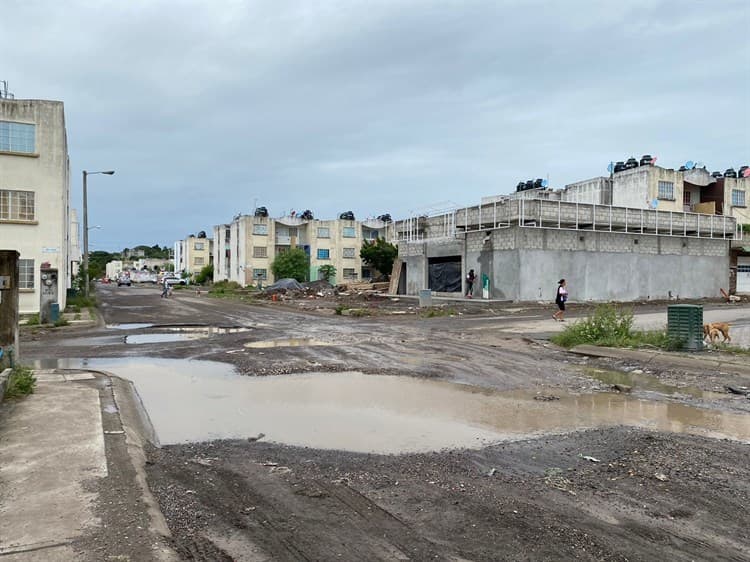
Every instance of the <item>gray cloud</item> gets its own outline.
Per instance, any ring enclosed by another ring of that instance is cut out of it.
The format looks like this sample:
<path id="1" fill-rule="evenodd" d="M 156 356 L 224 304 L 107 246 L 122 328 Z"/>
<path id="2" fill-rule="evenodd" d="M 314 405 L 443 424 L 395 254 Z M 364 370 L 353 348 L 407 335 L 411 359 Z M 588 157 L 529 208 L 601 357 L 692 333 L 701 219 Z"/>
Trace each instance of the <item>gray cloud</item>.
<path id="1" fill-rule="evenodd" d="M 554 186 L 604 173 L 609 160 L 647 153 L 657 154 L 664 165 L 676 166 L 688 159 L 700 159 L 716 170 L 750 161 L 750 43 L 745 32 L 750 15 L 747 2 L 726 0 L 710 3 L 668 1 L 594 2 L 463 1 L 217 2 L 66 2 L 5 0 L 0 23 L 4 44 L 0 79 L 7 79 L 17 97 L 60 99 L 65 102 L 76 200 L 80 200 L 80 169 L 117 168 L 117 176 L 92 181 L 91 222 L 106 227 L 92 232 L 92 246 L 111 250 L 140 243 L 169 244 L 175 239 L 229 220 L 238 212 L 250 212 L 256 200 L 277 215 L 292 209 L 312 209 L 321 219 L 351 208 L 359 218 L 389 212 L 396 217 L 443 200 L 472 205 L 483 195 L 510 192 L 519 179 L 549 175 Z"/>

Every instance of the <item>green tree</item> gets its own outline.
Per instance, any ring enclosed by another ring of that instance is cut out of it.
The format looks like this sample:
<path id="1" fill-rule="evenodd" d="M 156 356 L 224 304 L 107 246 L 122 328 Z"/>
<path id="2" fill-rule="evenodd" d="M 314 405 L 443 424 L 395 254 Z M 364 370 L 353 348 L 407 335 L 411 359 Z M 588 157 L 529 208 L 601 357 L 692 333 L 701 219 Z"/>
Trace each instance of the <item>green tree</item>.
<path id="1" fill-rule="evenodd" d="M 327 265 L 320 266 L 318 271 L 322 277 L 325 281 L 330 282 L 332 278 L 335 278 L 336 272 L 336 268 L 330 264 L 325 264 Z"/>
<path id="2" fill-rule="evenodd" d="M 293 278 L 300 282 L 306 281 L 309 274 L 309 263 L 307 255 L 302 249 L 294 248 L 277 256 L 277 257 L 271 265 L 271 269 L 276 279 L 287 278 Z"/>
<path id="3" fill-rule="evenodd" d="M 360 252 L 360 256 L 365 262 L 373 267 L 382 274 L 389 276 L 392 270 L 394 262 L 398 254 L 398 250 L 396 246 L 387 242 L 384 238 L 378 238 L 372 242 L 364 241 Z"/>
<path id="4" fill-rule="evenodd" d="M 203 267 L 198 274 L 195 275 L 194 280 L 195 284 L 204 284 L 213 280 L 214 267 L 212 263 Z"/>

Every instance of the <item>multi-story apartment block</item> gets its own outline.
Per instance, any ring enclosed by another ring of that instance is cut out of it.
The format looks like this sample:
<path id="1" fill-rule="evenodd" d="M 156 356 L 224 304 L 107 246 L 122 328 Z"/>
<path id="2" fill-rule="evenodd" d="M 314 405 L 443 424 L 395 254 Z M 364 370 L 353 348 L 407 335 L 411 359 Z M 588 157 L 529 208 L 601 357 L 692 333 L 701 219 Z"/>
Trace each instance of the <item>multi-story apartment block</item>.
<path id="1" fill-rule="evenodd" d="M 213 264 L 213 239 L 205 237 L 205 233 L 201 232 L 198 236 L 191 235 L 184 240 L 176 241 L 174 245 L 174 269 L 176 273 L 185 272 L 193 276 L 200 272 L 205 266 Z"/>
<path id="2" fill-rule="evenodd" d="M 19 309 L 21 313 L 39 312 L 40 307 L 41 267 L 58 269 L 56 299 L 62 309 L 66 302 L 66 290 L 70 285 L 72 272 L 71 249 L 76 233 L 71 231 L 71 217 L 69 205 L 70 169 L 63 102 L 57 101 L 13 99 L 0 97 L 0 248 L 17 250 L 20 254 L 20 286 Z"/>
<path id="3" fill-rule="evenodd" d="M 360 259 L 360 252 L 363 242 L 385 236 L 386 223 L 377 219 L 362 221 L 342 219 L 325 220 L 309 219 L 293 216 L 278 218 L 259 216 L 242 215 L 234 218 L 231 224 L 214 226 L 214 238 L 216 243 L 214 279 L 235 281 L 244 286 L 261 282 L 274 282 L 271 265 L 277 256 L 293 248 L 302 248 L 310 260 L 310 279 L 322 279 L 321 266 L 332 265 L 337 272 L 331 282 L 336 283 L 371 278 L 375 273 Z"/>

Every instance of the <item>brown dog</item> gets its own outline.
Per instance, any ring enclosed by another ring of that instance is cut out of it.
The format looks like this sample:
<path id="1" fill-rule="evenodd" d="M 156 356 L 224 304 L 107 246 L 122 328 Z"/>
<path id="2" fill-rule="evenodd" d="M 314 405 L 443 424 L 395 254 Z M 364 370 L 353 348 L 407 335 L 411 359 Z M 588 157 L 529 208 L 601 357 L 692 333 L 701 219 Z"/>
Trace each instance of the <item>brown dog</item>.
<path id="1" fill-rule="evenodd" d="M 723 322 L 712 323 L 704 324 L 703 327 L 704 339 L 709 338 L 712 343 L 715 343 L 718 338 L 719 334 L 721 334 L 723 338 L 722 342 L 731 341 L 730 330 L 730 324 Z"/>

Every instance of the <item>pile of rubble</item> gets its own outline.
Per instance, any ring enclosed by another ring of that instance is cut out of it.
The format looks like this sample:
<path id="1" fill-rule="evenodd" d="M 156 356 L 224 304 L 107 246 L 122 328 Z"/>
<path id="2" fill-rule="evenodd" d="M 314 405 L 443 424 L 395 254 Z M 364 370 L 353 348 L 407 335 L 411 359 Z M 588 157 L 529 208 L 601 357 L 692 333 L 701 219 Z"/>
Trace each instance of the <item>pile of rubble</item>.
<path id="1" fill-rule="evenodd" d="M 373 298 L 388 296 L 389 282 L 371 283 L 355 283 L 341 284 L 334 286 L 327 281 L 322 280 L 300 283 L 293 279 L 282 279 L 264 289 L 263 295 L 271 300 L 310 299 L 345 297 L 362 300 L 369 300 Z"/>

